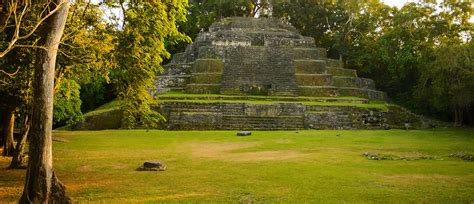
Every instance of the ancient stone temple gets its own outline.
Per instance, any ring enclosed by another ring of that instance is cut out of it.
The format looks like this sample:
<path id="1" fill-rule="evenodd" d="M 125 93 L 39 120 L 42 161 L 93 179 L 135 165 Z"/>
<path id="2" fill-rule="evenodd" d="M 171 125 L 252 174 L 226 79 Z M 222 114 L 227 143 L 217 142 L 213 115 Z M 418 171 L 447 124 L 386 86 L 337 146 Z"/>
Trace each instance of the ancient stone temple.
<path id="1" fill-rule="evenodd" d="M 233 18 L 225 19 L 212 25 L 207 32 L 200 33 L 193 44 L 189 45 L 186 52 L 175 55 L 171 64 L 166 66 L 166 75 L 160 78 L 158 88 L 160 92 L 175 90 L 184 91 L 188 93 L 238 94 L 284 96 L 354 96 L 372 99 L 382 100 L 386 97 L 383 92 L 376 91 L 373 79 L 359 78 L 355 70 L 343 68 L 340 61 L 326 58 L 326 49 L 315 47 L 313 38 L 300 35 L 293 26 L 279 22 L 275 19 L 259 18 Z"/>
<path id="2" fill-rule="evenodd" d="M 406 123 L 425 124 L 420 118 L 398 107 L 386 105 L 382 102 L 373 105 L 371 101 L 384 101 L 386 97 L 385 93 L 376 90 L 374 80 L 358 77 L 355 70 L 345 69 L 340 61 L 326 58 L 326 49 L 316 47 L 313 38 L 303 36 L 292 26 L 270 18 L 255 18 L 233 17 L 212 24 L 208 32 L 201 32 L 192 44 L 188 45 L 186 51 L 174 55 L 171 62 L 165 66 L 165 72 L 160 75 L 156 83 L 156 89 L 150 91 L 159 99 L 158 110 L 168 119 L 164 127 L 170 129 L 302 129 L 306 128 L 323 129 L 357 129 L 401 127 Z M 169 94 L 178 92 L 183 94 Z"/>

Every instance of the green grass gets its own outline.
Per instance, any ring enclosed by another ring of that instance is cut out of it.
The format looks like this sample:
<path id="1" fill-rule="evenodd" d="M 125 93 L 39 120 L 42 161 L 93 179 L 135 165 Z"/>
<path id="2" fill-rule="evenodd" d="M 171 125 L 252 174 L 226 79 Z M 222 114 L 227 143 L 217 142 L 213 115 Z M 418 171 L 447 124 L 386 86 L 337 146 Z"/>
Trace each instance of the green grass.
<path id="1" fill-rule="evenodd" d="M 364 99 L 362 98 L 350 96 L 327 97 L 318 97 L 300 96 L 296 97 L 286 96 L 269 96 L 249 95 L 232 95 L 212 94 L 195 94 L 179 92 L 167 92 L 169 93 L 165 93 L 157 95 L 158 98 L 174 97 L 178 98 L 180 97 L 184 98 L 189 97 L 200 97 L 204 98 L 209 97 L 220 97 L 224 98 L 243 97 L 253 98 L 260 99 L 266 99 L 285 98 L 289 98 L 314 99 Z"/>
<path id="2" fill-rule="evenodd" d="M 388 104 L 384 101 L 369 101 L 369 103 L 355 103 L 343 101 L 339 102 L 336 101 L 332 102 L 328 102 L 310 101 L 320 99 L 320 100 L 331 99 L 358 100 L 363 100 L 363 98 L 353 97 L 306 97 L 302 96 L 296 97 L 274 96 L 259 96 L 231 95 L 209 94 L 195 94 L 183 93 L 171 92 L 157 95 L 157 102 L 183 102 L 206 103 L 219 103 L 223 102 L 234 103 L 263 104 L 288 103 L 300 103 L 306 105 L 329 106 L 352 106 L 361 108 L 372 109 L 377 109 L 385 111 L 389 110 L 388 109 Z"/>
<path id="3" fill-rule="evenodd" d="M 84 114 L 85 117 L 90 116 L 97 115 L 102 113 L 107 112 L 118 109 L 120 108 L 121 102 L 121 101 L 116 99 L 112 101 L 103 105 L 92 111 L 88 112 Z"/>
<path id="4" fill-rule="evenodd" d="M 67 142 L 54 142 L 54 165 L 57 174 L 67 187 L 69 195 L 77 202 L 129 203 L 140 202 L 253 202 L 272 203 L 276 202 L 363 203 L 474 203 L 474 163 L 448 157 L 453 153 L 474 153 L 474 133 L 472 129 L 437 129 L 433 130 L 340 131 L 256 131 L 249 137 L 235 137 L 236 131 L 201 131 L 117 130 L 73 132 L 69 131 L 56 131 L 53 136 L 67 140 Z M 6 170 L 9 161 L 4 158 L 0 160 L 0 202 L 14 202 L 20 197 L 25 170 Z M 361 155 L 365 152 L 411 157 L 430 156 L 435 160 L 397 161 L 370 161 Z M 169 166 L 164 172 L 140 172 L 135 170 L 144 160 L 161 160 Z"/>
<path id="5" fill-rule="evenodd" d="M 369 109 L 378 109 L 383 111 L 387 111 L 388 109 L 388 104 L 384 102 L 378 101 L 371 101 L 368 103 L 359 103 L 337 102 L 325 102 L 303 101 L 294 102 L 290 101 L 278 101 L 256 100 L 166 100 L 160 99 L 162 100 L 158 100 L 158 103 L 163 102 L 182 102 L 205 103 L 219 103 L 223 102 L 230 103 L 236 103 L 259 104 L 265 104 L 288 103 L 298 103 L 306 105 L 327 106 L 350 106 Z"/>

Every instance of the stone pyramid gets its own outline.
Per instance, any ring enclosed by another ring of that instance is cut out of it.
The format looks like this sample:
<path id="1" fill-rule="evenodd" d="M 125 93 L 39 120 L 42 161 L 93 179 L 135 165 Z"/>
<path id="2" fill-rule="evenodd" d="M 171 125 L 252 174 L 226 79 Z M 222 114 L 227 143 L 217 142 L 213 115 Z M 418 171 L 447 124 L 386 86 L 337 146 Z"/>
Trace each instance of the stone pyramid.
<path id="1" fill-rule="evenodd" d="M 156 108 L 168 121 L 162 125 L 164 129 L 185 130 L 198 129 L 202 130 L 217 129 L 274 130 L 303 129 L 377 129 L 396 128 L 432 126 L 433 123 L 398 106 L 385 103 L 386 94 L 375 89 L 374 80 L 358 77 L 355 70 L 345 69 L 340 61 L 327 58 L 325 49 L 315 47 L 313 38 L 303 36 L 292 26 L 270 18 L 255 18 L 231 17 L 212 24 L 207 32 L 201 32 L 192 44 L 188 45 L 185 52 L 173 55 L 172 62 L 164 66 L 166 71 L 160 75 L 152 92 L 158 100 Z"/>
<path id="2" fill-rule="evenodd" d="M 320 97 L 351 96 L 365 98 L 373 100 L 385 100 L 386 96 L 383 92 L 377 91 L 373 80 L 358 77 L 356 71 L 351 69 L 345 69 L 340 61 L 327 58 L 325 49 L 315 47 L 313 38 L 303 36 L 292 26 L 271 18 L 257 18 L 233 17 L 224 19 L 211 25 L 208 32 L 201 32 L 192 44 L 188 46 L 185 52 L 173 55 L 172 62 L 165 66 L 165 72 L 158 80 L 155 92 L 161 93 L 171 91 L 206 94 L 289 96 L 311 96 Z"/>

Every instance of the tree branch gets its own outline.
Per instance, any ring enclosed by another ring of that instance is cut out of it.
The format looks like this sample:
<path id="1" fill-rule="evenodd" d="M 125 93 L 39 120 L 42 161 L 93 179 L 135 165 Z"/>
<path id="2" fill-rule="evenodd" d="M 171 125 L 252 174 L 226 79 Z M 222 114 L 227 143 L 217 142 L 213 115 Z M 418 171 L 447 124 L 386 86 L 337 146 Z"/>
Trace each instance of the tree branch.
<path id="1" fill-rule="evenodd" d="M 46 19 L 52 15 L 62 7 L 68 0 L 64 0 L 60 2 L 62 3 L 57 4 L 53 10 L 49 10 L 49 9 L 54 2 L 51 1 L 47 3 L 47 4 L 41 13 L 40 18 L 33 27 L 26 35 L 20 36 L 20 31 L 23 17 L 25 16 L 28 11 L 29 7 L 31 6 L 28 0 L 24 2 L 24 6 L 20 15 L 18 17 L 17 14 L 17 4 L 12 4 L 12 11 L 15 23 L 15 29 L 14 34 L 7 47 L 1 52 L 0 53 L 0 58 L 4 57 L 9 52 L 16 47 L 20 47 L 16 45 L 16 44 L 18 40 L 22 40 L 27 38 L 31 36 Z M 43 16 L 43 15 L 45 11 L 49 11 L 48 12 L 47 14 Z M 9 25 L 5 25 L 5 26 L 6 27 L 1 30 L 3 30 Z M 6 23 L 7 24 L 8 20 L 7 18 Z M 9 15 L 8 18 L 10 17 L 12 15 Z"/>
<path id="2" fill-rule="evenodd" d="M 17 74 L 18 74 L 18 73 L 20 69 L 19 67 L 17 70 L 12 73 L 9 73 L 5 71 L 0 69 L 0 73 L 2 73 L 6 75 L 11 78 L 15 77 L 13 76 Z"/>

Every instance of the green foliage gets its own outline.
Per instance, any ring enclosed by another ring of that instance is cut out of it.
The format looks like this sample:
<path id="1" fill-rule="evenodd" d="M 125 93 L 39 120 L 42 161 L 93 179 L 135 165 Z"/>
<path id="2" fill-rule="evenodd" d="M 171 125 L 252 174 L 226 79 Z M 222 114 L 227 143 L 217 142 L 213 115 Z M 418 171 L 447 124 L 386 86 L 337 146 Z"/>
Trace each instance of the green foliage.
<path id="1" fill-rule="evenodd" d="M 67 125 L 72 125 L 83 120 L 83 116 L 81 110 L 80 90 L 80 86 L 73 80 L 68 80 L 62 82 L 59 87 L 54 96 L 53 124 L 53 126 L 57 127 Z"/>
<path id="2" fill-rule="evenodd" d="M 116 77 L 115 82 L 118 86 L 119 96 L 123 101 L 124 114 L 123 121 L 123 127 L 127 128 L 138 127 L 155 127 L 163 117 L 151 109 L 152 98 L 146 89 L 151 87 L 155 81 L 157 72 L 162 71 L 161 63 L 163 57 L 169 58 L 170 54 L 165 48 L 165 39 L 173 43 L 181 40 L 190 41 L 189 37 L 179 32 L 177 28 L 176 22 L 185 20 L 187 0 L 176 0 L 163 2 L 159 1 L 141 2 L 132 1 L 122 6 L 124 13 L 124 22 L 123 29 L 118 35 L 118 49 L 116 55 L 119 69 L 116 73 Z"/>
<path id="3" fill-rule="evenodd" d="M 106 79 L 102 76 L 96 76 L 91 78 L 88 82 L 82 83 L 81 86 L 80 97 L 82 102 L 81 109 L 83 113 L 93 110 L 109 101 L 113 100 L 116 96 L 113 86 L 113 84 L 107 83 Z"/>
<path id="4" fill-rule="evenodd" d="M 87 113 L 83 115 L 86 116 L 91 116 L 100 114 L 105 112 L 109 112 L 115 110 L 121 109 L 122 103 L 122 101 L 117 100 L 113 100 L 109 102 L 105 104 L 104 104 L 96 109 Z"/>
<path id="5" fill-rule="evenodd" d="M 7 110 L 14 110 L 20 113 L 19 122 L 27 115 L 30 114 L 31 108 L 32 81 L 35 57 L 35 50 L 27 46 L 32 45 L 37 41 L 37 33 L 32 33 L 32 35 L 17 42 L 15 45 L 23 45 L 25 46 L 15 47 L 3 57 L 0 58 L 0 112 Z M 15 22 L 13 17 L 8 18 L 8 14 L 12 14 L 10 8 L 4 6 L 2 11 L 0 11 L 0 52 L 4 51 L 15 35 Z M 22 9 L 26 8 L 26 12 L 21 21 L 21 25 L 19 28 L 19 36 L 26 36 L 27 33 L 31 32 L 33 26 L 39 18 L 40 9 L 44 8 L 45 2 L 36 2 L 38 3 L 25 7 L 24 3 L 20 3 L 21 6 L 17 7 L 16 12 L 20 13 Z"/>
<path id="6" fill-rule="evenodd" d="M 15 48 L 7 54 L 4 58 L 0 58 L 0 68 L 7 73 L 16 73 L 10 76 L 0 72 L 0 111 L 19 109 L 26 114 L 29 114 L 29 105 L 31 100 L 33 69 L 33 65 L 34 55 L 32 50 L 24 48 Z"/>
<path id="7" fill-rule="evenodd" d="M 63 84 L 90 83 L 92 77 L 98 75 L 107 80 L 109 68 L 112 67 L 111 54 L 115 44 L 113 42 L 112 27 L 104 22 L 100 16 L 102 15 L 98 5 L 85 2 L 75 2 L 70 8 L 68 16 L 67 25 L 64 32 L 57 57 L 57 64 L 55 74 L 55 90 L 61 93 L 59 86 Z M 17 109 L 24 114 L 22 116 L 29 114 L 31 97 L 31 83 L 33 76 L 33 67 L 35 59 L 35 49 L 28 46 L 33 45 L 39 40 L 36 32 L 29 37 L 17 43 L 24 46 L 14 48 L 4 57 L 0 59 L 0 91 L 2 96 L 0 99 L 0 107 L 5 107 Z M 34 4 L 27 10 L 27 15 L 23 18 L 20 30 L 21 35 L 28 33 L 39 18 L 45 2 Z M 76 121 L 80 114 L 76 113 L 73 116 L 61 115 L 67 112 L 76 112 L 76 110 L 77 101 L 72 101 L 73 104 L 64 104 L 71 101 L 61 99 L 61 107 L 57 108 L 63 113 L 56 117 L 55 125 L 60 125 Z M 6 44 L 13 34 L 13 26 L 7 26 L 5 32 L 1 32 L 0 37 L 0 49 L 3 49 Z M 14 22 L 8 22 L 10 25 Z M 75 82 L 71 82 L 72 78 Z M 74 84 L 72 88 L 76 88 Z"/>
<path id="8" fill-rule="evenodd" d="M 447 110 L 454 112 L 455 118 L 455 125 L 461 125 L 463 121 L 463 114 L 471 109 L 474 105 L 474 42 L 460 44 L 457 42 L 448 41 L 442 41 L 440 46 L 435 50 L 434 55 L 435 59 L 425 67 L 421 74 L 421 78 L 418 85 L 418 93 L 421 99 L 419 100 L 426 100 L 440 111 Z"/>
<path id="9" fill-rule="evenodd" d="M 65 29 L 65 36 L 60 45 L 61 52 L 58 53 L 58 67 L 56 71 L 56 81 L 72 79 L 81 85 L 87 93 L 102 93 L 101 89 L 105 89 L 106 84 L 109 84 L 109 73 L 116 64 L 114 60 L 113 52 L 116 47 L 116 33 L 114 25 L 108 23 L 102 18 L 103 12 L 99 9 L 99 5 L 83 2 L 77 2 L 71 6 L 68 18 L 68 25 Z M 89 98 L 85 98 L 87 104 L 95 103 L 89 100 Z M 102 100 L 99 95 L 98 101 L 103 104 Z"/>
<path id="10" fill-rule="evenodd" d="M 459 2 L 444 2 L 440 4 L 426 2 L 408 3 L 399 10 L 393 10 L 392 15 L 383 17 L 387 23 L 382 28 L 379 35 L 366 35 L 357 47 L 356 45 L 349 62 L 355 68 L 359 69 L 360 73 L 364 76 L 375 79 L 378 86 L 389 94 L 395 101 L 420 112 L 434 114 L 441 116 L 450 112 L 449 108 L 432 108 L 438 106 L 433 103 L 439 99 L 429 100 L 424 97 L 414 97 L 425 90 L 419 90 L 427 81 L 428 76 L 433 71 L 431 63 L 440 57 L 435 54 L 444 38 L 459 43 L 465 40 L 470 40 L 473 30 L 472 24 L 467 20 L 471 12 L 470 4 Z M 440 6 L 440 11 L 435 11 L 436 6 Z M 443 75 L 443 77 L 452 77 L 452 75 Z"/>
<path id="11" fill-rule="evenodd" d="M 435 114 L 439 116 L 445 115 L 456 103 L 452 100 L 446 100 L 440 95 L 429 95 L 437 99 L 424 100 L 425 97 L 414 97 L 419 91 L 420 85 L 433 82 L 429 76 L 433 77 L 433 62 L 438 58 L 447 62 L 451 60 L 439 58 L 440 53 L 436 53 L 444 38 L 458 43 L 462 41 L 470 41 L 473 34 L 473 23 L 469 22 L 472 12 L 472 5 L 466 1 L 444 1 L 440 3 L 433 1 L 420 1 L 408 3 L 400 9 L 387 6 L 378 0 L 345 1 L 331 0 L 316 1 L 304 0 L 302 1 L 276 1 L 273 7 L 273 15 L 289 22 L 302 32 L 302 34 L 314 37 L 317 45 L 328 49 L 330 57 L 342 59 L 346 68 L 358 69 L 360 76 L 374 79 L 379 89 L 385 91 L 394 101 L 419 112 Z M 451 96 L 462 96 L 463 100 L 471 100 L 468 93 L 451 93 Z M 468 90 L 469 85 L 467 80 L 461 80 L 463 90 Z M 435 105 L 435 103 L 444 102 L 444 106 Z M 438 75 L 444 77 L 448 76 L 456 78 L 452 75 Z M 424 93 L 429 88 L 424 87 Z"/>

